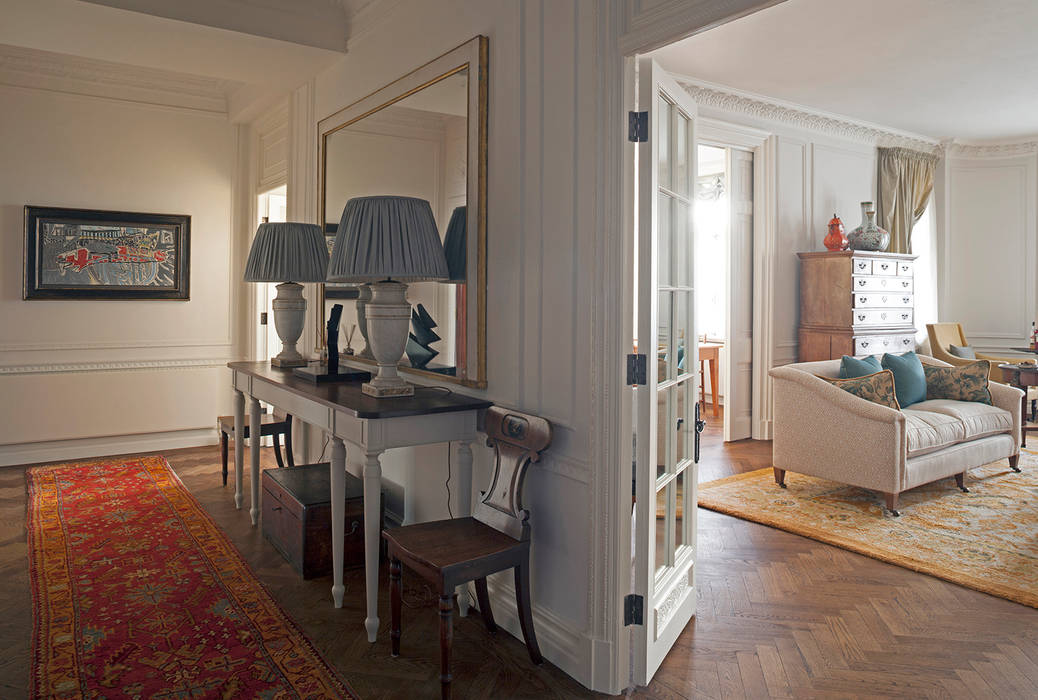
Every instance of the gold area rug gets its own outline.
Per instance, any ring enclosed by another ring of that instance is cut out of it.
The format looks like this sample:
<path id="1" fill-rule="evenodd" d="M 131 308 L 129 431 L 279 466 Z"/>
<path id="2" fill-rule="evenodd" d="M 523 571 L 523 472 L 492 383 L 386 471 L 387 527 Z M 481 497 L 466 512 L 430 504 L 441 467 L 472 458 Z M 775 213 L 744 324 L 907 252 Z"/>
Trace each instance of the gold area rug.
<path id="1" fill-rule="evenodd" d="M 1038 609 L 1038 451 L 1022 450 L 1020 465 L 1022 473 L 1012 472 L 1006 460 L 970 470 L 965 483 L 971 493 L 960 493 L 951 477 L 901 493 L 898 518 L 883 510 L 881 496 L 874 492 L 789 471 L 786 476 L 787 490 L 777 486 L 770 468 L 728 477 L 700 485 L 698 502 L 701 507 L 778 528 Z"/>

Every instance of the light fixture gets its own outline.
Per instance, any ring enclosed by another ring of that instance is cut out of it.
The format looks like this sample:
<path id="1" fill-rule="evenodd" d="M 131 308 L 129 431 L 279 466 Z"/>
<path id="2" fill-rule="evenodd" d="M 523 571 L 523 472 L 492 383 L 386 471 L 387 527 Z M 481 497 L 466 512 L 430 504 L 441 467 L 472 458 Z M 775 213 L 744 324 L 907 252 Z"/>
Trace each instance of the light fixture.
<path id="1" fill-rule="evenodd" d="M 410 396 L 415 388 L 398 375 L 397 365 L 404 352 L 412 309 L 406 298 L 407 282 L 448 279 L 448 271 L 443 249 L 430 205 L 425 199 L 398 196 L 355 197 L 347 202 L 338 227 L 326 279 L 335 282 L 370 282 L 372 296 L 365 306 L 367 340 L 378 366 L 378 375 L 362 386 L 363 393 L 376 397 Z"/>

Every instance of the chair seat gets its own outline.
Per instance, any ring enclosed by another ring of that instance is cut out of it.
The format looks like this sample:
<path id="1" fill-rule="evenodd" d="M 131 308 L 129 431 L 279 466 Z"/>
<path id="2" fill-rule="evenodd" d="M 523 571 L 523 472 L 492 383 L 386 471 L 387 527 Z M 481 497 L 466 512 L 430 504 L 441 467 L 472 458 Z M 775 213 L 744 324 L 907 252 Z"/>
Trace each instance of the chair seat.
<path id="1" fill-rule="evenodd" d="M 382 535 L 389 545 L 396 548 L 406 557 L 433 569 L 442 571 L 475 560 L 482 559 L 511 550 L 528 546 L 527 542 L 518 541 L 471 517 L 464 517 L 409 525 L 383 531 Z"/>
<path id="2" fill-rule="evenodd" d="M 281 417 L 270 414 L 263 414 L 261 417 L 261 435 L 269 435 L 282 429 L 285 419 Z M 217 418 L 220 431 L 229 435 L 233 435 L 234 431 L 234 416 L 221 416 Z M 248 431 L 248 423 L 249 419 L 246 415 L 246 434 Z"/>

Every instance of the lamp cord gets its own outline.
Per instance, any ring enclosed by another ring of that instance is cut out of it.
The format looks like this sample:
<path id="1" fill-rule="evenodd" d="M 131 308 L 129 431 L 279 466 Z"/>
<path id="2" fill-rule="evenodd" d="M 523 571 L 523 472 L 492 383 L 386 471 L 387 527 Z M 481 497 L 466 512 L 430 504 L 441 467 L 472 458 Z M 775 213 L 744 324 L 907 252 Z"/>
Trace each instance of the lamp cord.
<path id="1" fill-rule="evenodd" d="M 448 442 L 447 476 L 445 483 L 447 494 L 447 506 L 449 517 L 453 519 L 453 515 L 450 504 L 451 496 L 450 486 L 451 474 L 451 443 Z"/>

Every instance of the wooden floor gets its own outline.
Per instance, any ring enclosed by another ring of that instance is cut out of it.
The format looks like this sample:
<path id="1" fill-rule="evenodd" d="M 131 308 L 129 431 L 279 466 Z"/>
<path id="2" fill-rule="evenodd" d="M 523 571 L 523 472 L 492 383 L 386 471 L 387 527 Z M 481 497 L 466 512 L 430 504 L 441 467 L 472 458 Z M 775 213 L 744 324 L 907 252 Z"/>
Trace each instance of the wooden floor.
<path id="1" fill-rule="evenodd" d="M 634 698 L 897 697 L 1038 698 L 1038 611 L 774 529 L 700 509 L 697 616 L 680 637 L 649 687 L 633 691 Z M 381 595 L 383 630 L 376 645 L 367 644 L 363 630 L 363 570 L 348 571 L 344 609 L 331 609 L 328 577 L 303 583 L 249 524 L 248 513 L 233 509 L 232 487 L 221 488 L 217 447 L 166 452 L 167 458 L 195 496 L 222 527 L 281 605 L 364 698 L 438 698 L 438 641 L 435 605 L 420 587 L 407 589 L 402 658 L 392 659 L 389 653 L 387 595 Z M 477 618 L 456 619 L 454 647 L 456 698 L 515 698 L 596 697 L 549 664 L 532 667 L 523 645 L 505 632 L 492 639 Z M 0 699 L 26 696 L 32 618 L 27 570 L 24 467 L 0 470 Z M 722 444 L 718 420 L 711 417 L 704 439 L 700 482 L 770 465 L 770 443 L 748 441 Z"/>

